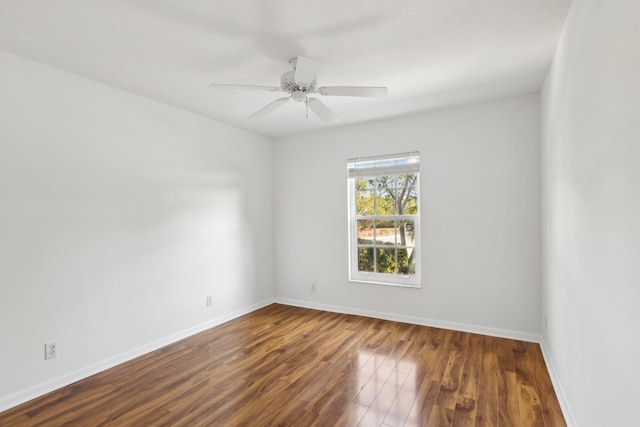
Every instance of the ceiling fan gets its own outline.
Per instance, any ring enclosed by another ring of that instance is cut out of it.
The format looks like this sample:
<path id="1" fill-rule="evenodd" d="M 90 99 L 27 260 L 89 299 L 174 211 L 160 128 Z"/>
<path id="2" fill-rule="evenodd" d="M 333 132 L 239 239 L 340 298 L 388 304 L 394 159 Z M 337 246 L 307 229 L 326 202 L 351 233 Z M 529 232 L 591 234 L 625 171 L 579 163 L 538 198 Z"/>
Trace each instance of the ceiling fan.
<path id="1" fill-rule="evenodd" d="M 208 87 L 247 90 L 257 90 L 288 93 L 289 96 L 280 98 L 272 102 L 248 117 L 247 119 L 263 117 L 279 108 L 289 101 L 302 102 L 326 123 L 333 123 L 339 120 L 337 116 L 323 103 L 317 98 L 308 96 L 314 94 L 326 96 L 384 97 L 387 95 L 387 87 L 346 86 L 331 86 L 317 87 L 317 79 L 316 74 L 322 63 L 315 59 L 300 56 L 289 61 L 294 70 L 282 74 L 279 87 L 252 85 L 222 84 L 213 83 Z"/>

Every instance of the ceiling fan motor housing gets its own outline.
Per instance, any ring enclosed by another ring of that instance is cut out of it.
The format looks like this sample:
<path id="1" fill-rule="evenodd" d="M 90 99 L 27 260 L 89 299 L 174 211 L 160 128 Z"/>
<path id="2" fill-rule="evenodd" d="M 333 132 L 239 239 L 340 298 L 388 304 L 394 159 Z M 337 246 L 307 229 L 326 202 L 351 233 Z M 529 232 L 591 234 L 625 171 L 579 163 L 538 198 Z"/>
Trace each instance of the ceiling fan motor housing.
<path id="1" fill-rule="evenodd" d="M 302 86 L 294 81 L 295 71 L 290 71 L 281 75 L 281 87 L 284 92 L 292 93 L 300 91 L 301 92 L 312 92 L 316 90 L 317 82 L 315 78 L 309 85 Z"/>

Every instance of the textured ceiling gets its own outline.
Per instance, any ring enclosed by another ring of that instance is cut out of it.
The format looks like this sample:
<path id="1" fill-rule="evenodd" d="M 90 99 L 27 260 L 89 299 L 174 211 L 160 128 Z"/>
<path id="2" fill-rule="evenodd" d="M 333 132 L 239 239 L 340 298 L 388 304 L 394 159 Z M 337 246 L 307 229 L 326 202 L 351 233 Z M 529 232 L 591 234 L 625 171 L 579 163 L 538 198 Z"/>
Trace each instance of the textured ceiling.
<path id="1" fill-rule="evenodd" d="M 342 119 L 337 125 L 367 121 L 482 100 L 539 91 L 546 73 L 570 5 L 570 0 L 281 0 L 189 1 L 167 0 L 115 0 L 98 2 L 82 0 L 0 0 L 0 49 L 152 99 L 271 137 L 292 134 L 327 127 L 310 112 L 307 120 L 303 104 L 289 103 L 265 118 L 246 120 L 247 116 L 283 95 L 279 93 L 209 90 L 211 82 L 278 86 L 280 75 L 290 69 L 288 60 L 299 55 L 320 59 L 324 65 L 318 74 L 319 86 L 351 85 L 388 86 L 389 96 L 383 99 L 323 97 L 322 101 Z"/>

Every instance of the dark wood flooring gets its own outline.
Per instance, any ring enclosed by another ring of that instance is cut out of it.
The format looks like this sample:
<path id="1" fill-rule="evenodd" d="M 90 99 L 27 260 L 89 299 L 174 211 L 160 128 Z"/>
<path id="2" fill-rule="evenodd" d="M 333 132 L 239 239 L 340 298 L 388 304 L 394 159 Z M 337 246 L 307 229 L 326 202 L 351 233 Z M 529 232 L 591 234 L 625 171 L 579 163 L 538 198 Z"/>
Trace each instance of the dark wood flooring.
<path id="1" fill-rule="evenodd" d="M 0 414 L 0 426 L 357 426 L 566 426 L 538 344 L 395 322 L 274 304 L 53 392 Z"/>

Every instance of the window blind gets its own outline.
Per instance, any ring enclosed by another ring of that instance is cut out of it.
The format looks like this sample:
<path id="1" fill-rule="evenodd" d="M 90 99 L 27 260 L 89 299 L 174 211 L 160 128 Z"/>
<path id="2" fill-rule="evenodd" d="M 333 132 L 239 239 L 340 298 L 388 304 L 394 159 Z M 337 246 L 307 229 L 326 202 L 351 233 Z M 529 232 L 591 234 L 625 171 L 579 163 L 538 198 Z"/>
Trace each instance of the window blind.
<path id="1" fill-rule="evenodd" d="M 348 174 L 349 178 L 402 174 L 419 173 L 419 152 L 409 152 L 397 154 L 381 156 L 356 158 L 348 159 L 347 164 Z"/>

